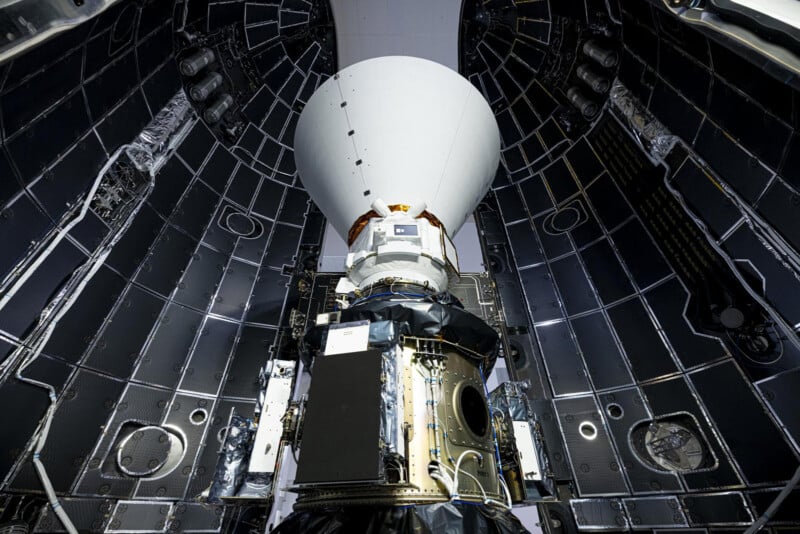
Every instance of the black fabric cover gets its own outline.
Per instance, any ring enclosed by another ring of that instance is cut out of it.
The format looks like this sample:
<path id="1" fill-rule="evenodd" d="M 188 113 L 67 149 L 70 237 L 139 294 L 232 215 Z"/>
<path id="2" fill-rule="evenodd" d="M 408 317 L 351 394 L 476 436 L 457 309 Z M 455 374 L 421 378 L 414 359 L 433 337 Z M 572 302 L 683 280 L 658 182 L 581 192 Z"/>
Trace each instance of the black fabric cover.
<path id="1" fill-rule="evenodd" d="M 273 534 L 292 534 L 301 532 L 307 534 L 359 533 L 367 534 L 399 534 L 403 533 L 424 534 L 455 534 L 459 533 L 480 534 L 515 534 L 528 532 L 516 517 L 509 512 L 485 506 L 463 503 L 446 502 L 427 505 L 396 507 L 358 507 L 319 509 L 294 512 L 274 530 Z"/>
<path id="2" fill-rule="evenodd" d="M 479 362 L 484 362 L 483 371 L 486 377 L 490 374 L 496 360 L 499 338 L 498 333 L 480 318 L 461 308 L 459 304 L 450 304 L 429 298 L 423 299 L 400 299 L 394 297 L 367 300 L 341 311 L 341 322 L 367 320 L 371 322 L 382 321 L 393 321 L 397 334 L 424 337 L 441 337 L 446 340 L 464 347 L 485 356 Z M 328 326 L 311 327 L 305 337 L 306 346 L 318 350 L 323 341 Z"/>

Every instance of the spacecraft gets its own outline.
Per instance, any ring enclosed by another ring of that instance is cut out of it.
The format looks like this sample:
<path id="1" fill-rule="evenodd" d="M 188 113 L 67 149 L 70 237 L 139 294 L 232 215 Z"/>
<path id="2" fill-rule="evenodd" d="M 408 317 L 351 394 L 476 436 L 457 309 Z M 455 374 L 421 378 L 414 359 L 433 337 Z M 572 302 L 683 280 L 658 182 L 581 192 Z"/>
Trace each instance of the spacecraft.
<path id="1" fill-rule="evenodd" d="M 800 135 L 800 18 L 795 0 L 782 0 L 0 0 L 0 516 L 0 533 L 411 532 L 788 532 L 800 526 L 800 421 L 795 410 L 800 382 Z"/>

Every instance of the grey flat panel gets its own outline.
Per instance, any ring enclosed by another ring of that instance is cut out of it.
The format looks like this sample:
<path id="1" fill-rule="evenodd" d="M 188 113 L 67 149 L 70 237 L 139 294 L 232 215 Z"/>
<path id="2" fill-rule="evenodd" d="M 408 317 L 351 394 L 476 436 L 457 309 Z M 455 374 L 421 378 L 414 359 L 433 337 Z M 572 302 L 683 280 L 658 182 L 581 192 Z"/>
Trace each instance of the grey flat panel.
<path id="1" fill-rule="evenodd" d="M 378 479 L 380 474 L 380 453 L 378 443 L 380 432 L 380 390 L 381 358 L 379 351 L 374 350 L 359 353 L 317 358 L 314 362 L 313 373 L 304 425 L 303 438 L 295 483 L 309 483 L 340 482 Z"/>

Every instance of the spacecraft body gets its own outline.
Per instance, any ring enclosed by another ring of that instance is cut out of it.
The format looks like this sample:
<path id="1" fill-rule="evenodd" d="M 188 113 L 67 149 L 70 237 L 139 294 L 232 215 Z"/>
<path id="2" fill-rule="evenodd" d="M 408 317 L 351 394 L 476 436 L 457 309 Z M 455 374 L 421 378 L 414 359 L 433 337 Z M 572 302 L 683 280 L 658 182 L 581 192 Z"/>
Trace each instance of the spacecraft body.
<path id="1" fill-rule="evenodd" d="M 349 246 L 345 274 L 336 289 L 340 310 L 318 315 L 315 325 L 305 334 L 305 362 L 312 374 L 294 489 L 299 494 L 295 511 L 282 528 L 293 529 L 306 515 L 332 505 L 419 505 L 463 500 L 491 508 L 494 520 L 516 529 L 515 520 L 501 511 L 511 507 L 511 494 L 503 477 L 485 381 L 496 359 L 498 334 L 482 320 L 463 309 L 447 291 L 448 281 L 459 274 L 457 256 L 451 239 L 487 191 L 499 161 L 500 137 L 493 113 L 480 93 L 460 75 L 434 62 L 408 57 L 383 57 L 355 64 L 330 79 L 316 91 L 301 115 L 294 140 L 299 174 L 312 198 Z"/>

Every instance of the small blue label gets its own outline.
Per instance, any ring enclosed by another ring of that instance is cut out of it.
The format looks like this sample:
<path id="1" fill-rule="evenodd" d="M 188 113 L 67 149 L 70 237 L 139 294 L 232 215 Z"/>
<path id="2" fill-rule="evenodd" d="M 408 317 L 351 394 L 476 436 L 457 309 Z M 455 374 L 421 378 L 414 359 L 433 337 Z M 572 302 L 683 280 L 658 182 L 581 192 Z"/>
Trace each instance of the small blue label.
<path id="1" fill-rule="evenodd" d="M 394 236 L 418 236 L 418 230 L 417 225 L 394 225 Z"/>

